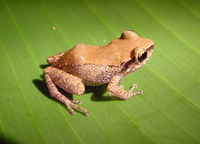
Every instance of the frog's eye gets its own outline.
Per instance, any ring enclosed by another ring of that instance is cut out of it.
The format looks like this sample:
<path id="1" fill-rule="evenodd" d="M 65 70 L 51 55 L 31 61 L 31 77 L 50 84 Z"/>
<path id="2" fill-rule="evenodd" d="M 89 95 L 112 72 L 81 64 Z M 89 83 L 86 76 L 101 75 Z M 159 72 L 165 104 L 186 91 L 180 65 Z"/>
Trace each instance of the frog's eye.
<path id="1" fill-rule="evenodd" d="M 120 38 L 123 39 L 134 39 L 138 37 L 136 33 L 130 30 L 126 31 L 125 31 L 122 33 Z"/>
<path id="2" fill-rule="evenodd" d="M 138 55 L 138 60 L 139 62 L 143 62 L 147 57 L 147 52 L 145 50 L 141 50 Z"/>

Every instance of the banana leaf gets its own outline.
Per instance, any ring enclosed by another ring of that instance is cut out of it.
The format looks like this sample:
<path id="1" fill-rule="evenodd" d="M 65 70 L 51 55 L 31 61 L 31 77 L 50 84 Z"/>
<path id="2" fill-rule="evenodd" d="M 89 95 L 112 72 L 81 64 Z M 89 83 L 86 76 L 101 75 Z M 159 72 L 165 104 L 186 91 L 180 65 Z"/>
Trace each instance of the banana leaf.
<path id="1" fill-rule="evenodd" d="M 144 0 L 126 0 L 122 1 L 114 0 L 78 0 L 74 1 L 66 0 L 34 0 L 36 1 L 26 0 L 17 1 L 11 0 L 0 0 L 0 58 L 0 143 L 101 143 L 188 143 L 200 143 L 200 44 L 199 36 L 200 30 L 200 17 L 199 0 L 156 0 L 152 1 Z M 120 84 L 127 90 L 135 83 L 138 87 L 135 91 L 143 90 L 144 94 L 135 96 L 127 100 L 121 100 L 109 95 L 105 85 L 94 87 L 86 87 L 86 91 L 82 96 L 78 96 L 65 93 L 66 97 L 76 100 L 82 101 L 81 106 L 89 110 L 90 116 L 86 117 L 83 112 L 75 109 L 76 115 L 72 116 L 65 106 L 50 96 L 44 80 L 44 68 L 49 66 L 46 61 L 47 57 L 63 51 L 68 50 L 79 43 L 102 46 L 119 37 L 124 30 L 132 30 L 138 34 L 138 36 L 152 39 L 155 43 L 155 50 L 149 62 L 142 68 L 126 76 Z"/>

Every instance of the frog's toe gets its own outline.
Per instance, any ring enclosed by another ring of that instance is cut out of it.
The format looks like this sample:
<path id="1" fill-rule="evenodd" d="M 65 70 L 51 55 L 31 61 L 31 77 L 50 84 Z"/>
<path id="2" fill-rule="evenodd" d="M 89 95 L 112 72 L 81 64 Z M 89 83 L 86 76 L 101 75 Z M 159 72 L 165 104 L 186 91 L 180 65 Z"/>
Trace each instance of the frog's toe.
<path id="1" fill-rule="evenodd" d="M 71 113 L 72 115 L 75 115 L 77 113 L 71 108 L 71 106 L 74 107 L 75 109 L 78 109 L 84 111 L 86 116 L 89 116 L 90 114 L 87 109 L 81 107 L 77 105 L 76 104 L 81 104 L 82 102 L 81 101 L 74 101 L 72 100 L 72 101 L 70 101 L 70 103 L 66 104 L 67 105 L 67 107 Z M 75 103 L 75 104 L 74 104 Z"/>
<path id="2" fill-rule="evenodd" d="M 143 94 L 143 91 L 138 91 L 138 94 Z"/>
<path id="3" fill-rule="evenodd" d="M 75 111 L 71 111 L 71 114 L 74 115 L 77 113 Z"/>
<path id="4" fill-rule="evenodd" d="M 66 105 L 68 109 L 71 113 L 73 115 L 77 114 L 76 113 L 71 107 L 70 104 L 66 104 Z"/>
<path id="5" fill-rule="evenodd" d="M 133 85 L 131 88 L 128 92 L 130 93 L 136 88 L 138 87 L 136 86 L 138 85 L 134 84 Z"/>
<path id="6" fill-rule="evenodd" d="M 89 112 L 85 112 L 85 115 L 88 116 L 91 114 Z"/>
<path id="7" fill-rule="evenodd" d="M 72 101 L 72 103 L 81 104 L 83 102 L 79 101 Z"/>
<path id="8" fill-rule="evenodd" d="M 138 85 L 134 84 L 133 85 L 129 91 L 127 92 L 130 93 L 131 96 L 138 95 L 144 94 L 143 93 L 143 91 L 139 91 L 134 93 L 131 92 L 136 88 L 138 87 L 136 86 Z"/>

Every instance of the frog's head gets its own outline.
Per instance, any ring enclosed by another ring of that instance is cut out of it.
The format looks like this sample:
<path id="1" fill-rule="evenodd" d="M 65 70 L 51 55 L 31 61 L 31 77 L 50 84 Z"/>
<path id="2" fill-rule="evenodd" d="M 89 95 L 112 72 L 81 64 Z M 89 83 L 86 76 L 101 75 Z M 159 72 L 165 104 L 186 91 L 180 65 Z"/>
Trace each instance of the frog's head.
<path id="1" fill-rule="evenodd" d="M 132 31 L 127 31 L 123 32 L 120 38 L 126 40 L 126 44 L 127 42 L 129 46 L 130 56 L 130 58 L 131 60 L 127 62 L 126 66 L 128 71 L 132 72 L 140 68 L 146 64 L 149 60 L 154 50 L 154 42 L 152 40 L 144 38 L 137 36 L 137 34 Z"/>

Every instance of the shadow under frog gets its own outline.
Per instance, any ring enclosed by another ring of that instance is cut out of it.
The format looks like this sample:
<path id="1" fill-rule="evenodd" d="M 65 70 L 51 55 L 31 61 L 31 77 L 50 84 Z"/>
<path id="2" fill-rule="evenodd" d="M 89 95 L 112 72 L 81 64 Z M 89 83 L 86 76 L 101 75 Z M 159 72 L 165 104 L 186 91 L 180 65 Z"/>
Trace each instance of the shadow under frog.
<path id="1" fill-rule="evenodd" d="M 103 84 L 103 85 L 95 87 L 91 86 L 86 86 L 86 90 L 85 93 L 92 93 L 91 100 L 95 102 L 103 102 L 117 100 L 122 100 L 114 96 L 103 96 L 107 90 L 106 89 L 108 84 Z M 32 81 L 38 90 L 44 95 L 48 98 L 52 100 L 56 100 L 51 97 L 45 82 L 44 75 L 42 75 L 40 76 L 42 80 L 38 79 L 35 79 Z M 59 91 L 64 95 L 70 99 L 73 100 L 73 94 L 71 94 L 65 91 L 59 87 L 58 86 Z M 41 68 L 46 69 L 44 68 L 50 66 L 48 65 L 40 65 Z M 59 102 L 65 107 L 66 107 L 63 103 Z"/>
<path id="2" fill-rule="evenodd" d="M 102 96 L 105 94 L 106 90 L 107 84 L 105 84 L 100 86 L 94 87 L 90 86 L 86 86 L 86 90 L 85 93 L 92 93 L 91 100 L 95 102 L 103 102 L 117 100 L 121 101 L 122 100 L 114 96 Z M 59 101 L 54 98 L 51 97 L 45 82 L 44 75 L 39 76 L 44 80 L 39 79 L 35 79 L 32 81 L 33 83 L 39 91 L 49 99 L 54 101 L 60 104 L 64 107 L 66 108 L 65 104 Z M 68 98 L 72 100 L 73 100 L 73 94 L 71 94 L 66 91 L 65 91 L 59 87 L 57 87 L 59 91 L 60 92 Z M 77 111 L 77 112 L 82 113 L 81 111 Z M 48 64 L 46 67 L 49 66 Z M 42 66 L 44 66 L 43 64 Z"/>

